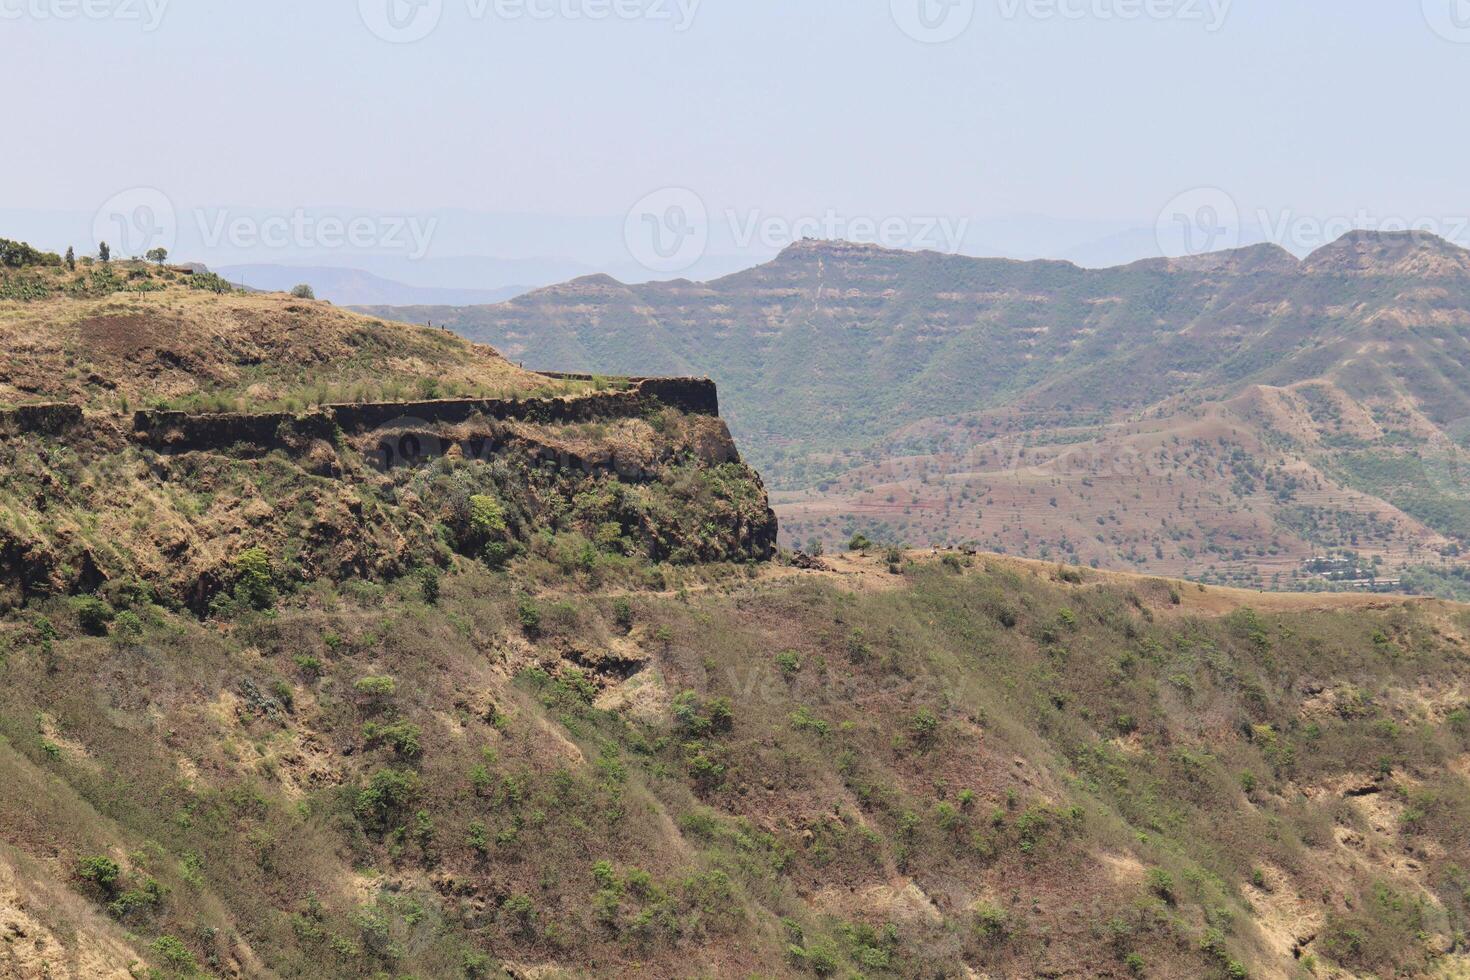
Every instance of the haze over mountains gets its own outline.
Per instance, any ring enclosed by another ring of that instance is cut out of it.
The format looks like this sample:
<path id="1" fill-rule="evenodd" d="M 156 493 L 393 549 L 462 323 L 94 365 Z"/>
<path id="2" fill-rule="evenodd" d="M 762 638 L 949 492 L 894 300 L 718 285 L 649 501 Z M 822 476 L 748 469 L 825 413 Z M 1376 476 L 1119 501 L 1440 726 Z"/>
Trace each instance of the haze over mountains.
<path id="1" fill-rule="evenodd" d="M 214 270 L 234 284 L 253 290 L 287 292 L 299 284 L 309 284 L 317 297 L 340 305 L 477 304 L 495 303 L 510 299 L 526 291 L 521 285 L 494 289 L 468 289 L 416 286 L 381 277 L 359 269 L 312 266 L 251 264 L 222 266 Z"/>
<path id="2" fill-rule="evenodd" d="M 818 537 L 831 547 L 857 531 L 915 543 L 970 541 L 1011 552 L 1257 584 L 1289 582 L 1307 558 L 1332 549 L 1355 549 L 1387 570 L 1437 563 L 1470 538 L 1470 499 L 1464 478 L 1470 406 L 1470 252 L 1430 235 L 1354 232 L 1300 260 L 1275 245 L 1091 271 L 1065 262 L 980 259 L 821 241 L 801 241 L 765 265 L 712 281 L 623 284 L 608 276 L 589 276 L 490 306 L 375 309 L 376 314 L 444 325 L 536 367 L 644 374 L 708 373 L 719 381 L 730 423 L 773 487 L 788 544 Z"/>
<path id="3" fill-rule="evenodd" d="M 285 207 L 189 202 L 146 187 L 122 193 L 97 211 L 0 208 L 0 226 L 16 238 L 58 251 L 105 236 L 119 256 L 136 257 L 159 245 L 181 260 L 200 262 L 254 288 L 285 289 L 305 281 L 334 303 L 358 305 L 466 305 L 494 302 L 531 289 L 601 272 L 631 283 L 655 277 L 630 254 L 625 214 L 571 215 L 488 212 L 462 208 L 395 209 L 354 207 L 323 203 Z M 1188 227 L 1136 216 L 1107 219 L 1056 217 L 1037 213 L 979 216 L 957 211 L 931 215 L 945 231 L 927 230 L 928 222 L 902 218 L 904 249 L 932 248 L 966 256 L 1003 256 L 1024 260 L 1053 259 L 1099 269 L 1198 249 Z M 726 206 L 705 201 L 708 244 L 680 274 L 693 280 L 712 280 L 771 260 L 805 228 L 824 229 L 813 234 L 872 242 L 881 217 L 821 209 L 794 214 L 757 205 Z M 1239 218 L 1222 224 L 1215 239 L 1223 245 L 1275 242 L 1301 258 L 1322 244 L 1324 233 L 1343 219 L 1317 221 L 1292 211 L 1273 212 L 1240 210 Z M 319 233 L 323 221 L 338 229 L 350 223 L 368 229 L 365 238 Z M 1463 226 L 1443 220 L 1445 234 L 1464 234 Z"/>

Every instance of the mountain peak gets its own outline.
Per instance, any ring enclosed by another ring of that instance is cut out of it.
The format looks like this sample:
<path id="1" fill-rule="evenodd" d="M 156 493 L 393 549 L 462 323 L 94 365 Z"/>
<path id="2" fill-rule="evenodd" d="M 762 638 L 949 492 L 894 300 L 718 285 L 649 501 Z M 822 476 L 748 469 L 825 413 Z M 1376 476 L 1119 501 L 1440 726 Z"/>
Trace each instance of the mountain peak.
<path id="1" fill-rule="evenodd" d="M 597 273 L 578 277 L 570 281 L 567 285 L 580 288 L 605 288 L 620 289 L 625 288 L 625 284 L 607 273 Z"/>
<path id="2" fill-rule="evenodd" d="M 850 258 L 858 256 L 873 256 L 899 254 L 907 250 L 890 248 L 872 243 L 864 243 L 838 239 L 803 238 L 788 245 L 780 252 L 775 261 L 816 257 L 835 257 Z"/>
<path id="3" fill-rule="evenodd" d="M 1452 276 L 1470 276 L 1470 252 L 1440 236 L 1422 231 L 1389 231 L 1355 230 L 1310 254 L 1304 261 L 1304 270 L 1314 273 L 1373 276 L 1415 276 L 1433 278 Z"/>
<path id="4" fill-rule="evenodd" d="M 1222 272 L 1232 274 L 1264 272 L 1295 272 L 1300 264 L 1298 259 L 1285 249 L 1275 243 L 1262 243 L 1233 249 L 1166 260 L 1170 268 L 1183 271 L 1205 273 Z"/>

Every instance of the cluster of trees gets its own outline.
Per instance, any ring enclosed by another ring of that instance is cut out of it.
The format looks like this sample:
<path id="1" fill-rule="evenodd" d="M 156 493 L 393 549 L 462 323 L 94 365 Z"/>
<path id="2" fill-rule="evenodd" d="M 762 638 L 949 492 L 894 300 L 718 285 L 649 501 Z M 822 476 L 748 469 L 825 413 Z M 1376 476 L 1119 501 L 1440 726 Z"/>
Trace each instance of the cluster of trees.
<path id="1" fill-rule="evenodd" d="M 161 265 L 168 260 L 168 249 L 157 247 L 146 252 L 144 258 L 148 261 Z M 105 263 L 111 261 L 111 248 L 105 241 L 98 244 L 98 258 Z M 67 253 L 71 254 L 70 248 Z"/>
<path id="2" fill-rule="evenodd" d="M 13 268 L 36 265 L 43 266 L 60 266 L 63 258 L 55 253 L 43 252 L 34 248 L 27 243 L 0 238 L 0 265 Z"/>
<path id="3" fill-rule="evenodd" d="M 39 250 L 26 243 L 0 238 L 0 265 L 12 268 L 31 266 L 47 266 L 54 267 L 64 265 L 72 271 L 76 268 L 77 259 L 74 247 L 68 247 L 64 256 Z M 167 261 L 169 253 L 165 248 L 159 247 L 149 250 L 144 257 L 149 261 L 161 265 Z M 111 247 L 105 241 L 98 244 L 98 258 L 103 264 L 111 261 Z"/>

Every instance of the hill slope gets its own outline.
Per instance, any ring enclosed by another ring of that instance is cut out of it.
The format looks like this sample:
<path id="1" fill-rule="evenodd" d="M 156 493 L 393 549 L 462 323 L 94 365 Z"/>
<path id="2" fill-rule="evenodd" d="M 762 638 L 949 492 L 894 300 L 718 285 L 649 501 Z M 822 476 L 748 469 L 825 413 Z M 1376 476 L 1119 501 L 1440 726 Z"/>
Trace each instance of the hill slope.
<path id="1" fill-rule="evenodd" d="M 1470 253 L 1430 236 L 1354 233 L 1300 262 L 1275 246 L 1091 271 L 1064 263 L 985 260 L 826 242 L 801 242 L 770 264 L 706 284 L 679 282 L 627 286 L 602 276 L 581 279 L 492 307 L 379 309 L 381 315 L 433 321 L 522 357 L 601 368 L 708 373 L 721 382 L 732 426 L 773 483 L 788 541 L 844 541 L 853 531 L 908 541 L 974 541 L 988 548 L 1231 581 L 1289 583 L 1306 558 L 1334 549 L 1355 549 L 1387 571 L 1439 559 L 1470 537 L 1470 489 L 1463 477 L 1470 388 Z"/>
<path id="2" fill-rule="evenodd" d="M 985 555 L 859 554 L 807 569 L 770 561 L 776 529 L 759 477 L 739 459 L 708 381 L 538 378 L 457 339 L 278 297 L 215 294 L 208 279 L 140 266 L 66 272 L 53 265 L 0 273 L 0 317 L 22 399 L 67 398 L 0 410 L 0 977 L 98 977 L 1019 976 L 1277 977 L 1314 969 L 1361 977 L 1463 972 L 1470 848 L 1470 611 L 1446 602 L 1363 596 L 1269 596 Z M 386 391 L 400 367 L 421 386 L 465 384 L 465 397 L 411 402 L 325 401 L 335 383 Z"/>
<path id="3" fill-rule="evenodd" d="M 921 559 L 896 576 L 875 560 L 843 560 L 835 572 L 673 570 L 664 590 L 609 588 L 616 569 L 520 564 L 507 578 L 465 565 L 446 578 L 433 606 L 413 590 L 327 589 L 220 627 L 135 604 L 142 633 L 90 637 L 63 602 L 42 603 L 4 627 L 0 823 L 6 828 L 0 904 L 24 933 L 3 952 L 9 964 L 47 962 L 54 976 L 118 976 L 134 957 L 173 973 L 300 977 L 417 976 L 811 975 L 1297 976 L 1300 962 L 1347 976 L 1422 976 L 1463 963 L 1456 946 L 1466 927 L 1464 821 L 1469 819 L 1466 610 L 1441 604 L 1325 597 L 1251 612 L 1240 596 L 1151 580 L 1057 581 L 1054 568 L 984 558 L 970 566 Z"/>

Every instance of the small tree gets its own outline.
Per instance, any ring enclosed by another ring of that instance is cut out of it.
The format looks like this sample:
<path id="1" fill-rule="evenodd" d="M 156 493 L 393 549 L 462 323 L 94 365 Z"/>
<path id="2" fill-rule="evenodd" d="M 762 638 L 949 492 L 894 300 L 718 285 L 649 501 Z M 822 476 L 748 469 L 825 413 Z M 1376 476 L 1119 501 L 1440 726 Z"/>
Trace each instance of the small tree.
<path id="1" fill-rule="evenodd" d="M 74 247 L 69 246 L 65 254 L 64 260 L 69 271 L 75 271 L 76 265 L 76 259 Z"/>
<path id="2" fill-rule="evenodd" d="M 316 298 L 312 287 L 308 284 L 299 284 L 290 290 L 290 295 L 299 299 L 313 300 Z"/>
<path id="3" fill-rule="evenodd" d="M 146 254 L 146 258 L 150 261 L 156 264 L 162 265 L 168 258 L 168 252 L 166 248 L 159 247 L 149 250 Z"/>
<path id="4" fill-rule="evenodd" d="M 99 243 L 98 250 L 98 258 L 104 263 L 110 262 L 111 256 L 111 250 L 109 245 L 104 241 Z"/>
<path id="5" fill-rule="evenodd" d="M 274 602 L 276 594 L 269 553 L 264 548 L 252 547 L 238 554 L 233 563 L 236 579 L 235 583 L 236 595 L 251 607 L 260 610 L 269 608 Z"/>
<path id="6" fill-rule="evenodd" d="M 465 543 L 470 551 L 481 553 L 492 543 L 505 536 L 508 530 L 508 524 L 504 509 L 496 497 L 485 494 L 475 494 L 468 499 L 468 535 Z"/>

